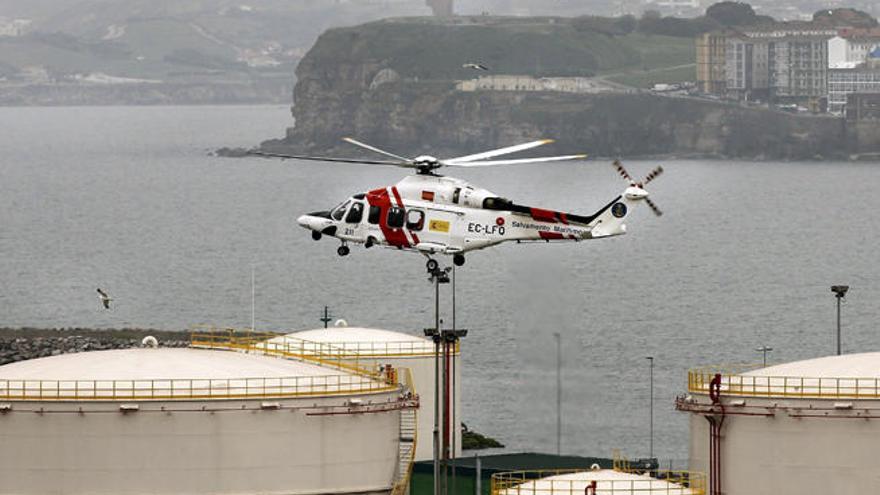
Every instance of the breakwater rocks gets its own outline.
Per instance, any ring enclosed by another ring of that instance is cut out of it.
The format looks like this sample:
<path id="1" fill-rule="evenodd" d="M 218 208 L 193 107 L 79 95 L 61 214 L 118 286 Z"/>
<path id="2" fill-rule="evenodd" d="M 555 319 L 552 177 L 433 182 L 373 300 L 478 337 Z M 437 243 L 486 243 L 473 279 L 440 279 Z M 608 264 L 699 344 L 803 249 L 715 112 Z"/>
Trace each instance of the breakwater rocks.
<path id="1" fill-rule="evenodd" d="M 149 334 L 157 338 L 160 347 L 187 347 L 189 343 L 189 332 L 134 329 L 122 329 L 100 330 L 76 328 L 70 329 L 36 329 L 28 328 L 14 329 L 2 328 L 0 332 L 0 365 L 26 360 L 63 354 L 102 350 L 139 347 L 143 338 Z"/>

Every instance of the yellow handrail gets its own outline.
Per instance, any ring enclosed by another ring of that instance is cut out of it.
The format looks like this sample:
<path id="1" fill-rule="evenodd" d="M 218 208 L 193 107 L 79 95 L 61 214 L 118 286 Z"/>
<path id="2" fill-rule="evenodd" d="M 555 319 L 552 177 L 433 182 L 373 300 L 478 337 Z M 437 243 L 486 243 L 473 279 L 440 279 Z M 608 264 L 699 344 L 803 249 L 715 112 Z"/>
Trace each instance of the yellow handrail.
<path id="1" fill-rule="evenodd" d="M 856 398 L 875 399 L 880 398 L 880 378 L 764 376 L 744 375 L 743 373 L 761 367 L 758 365 L 735 365 L 731 366 L 697 368 L 688 371 L 688 389 L 690 393 L 709 394 L 710 385 L 716 374 L 720 376 L 720 390 L 722 395 L 763 397 L 847 399 Z"/>
<path id="2" fill-rule="evenodd" d="M 545 479 L 549 477 L 589 472 L 585 469 L 559 469 L 555 470 L 530 470 L 506 472 L 493 474 L 491 480 L 491 495 L 555 495 L 638 494 L 705 495 L 706 479 L 704 474 L 693 472 L 660 470 L 652 471 L 652 477 L 645 476 L 638 479 L 621 479 L 586 476 L 577 479 Z M 595 491 L 591 485 L 592 481 L 596 482 Z"/>
<path id="3" fill-rule="evenodd" d="M 161 379 L 113 380 L 0 380 L 0 399 L 7 400 L 175 400 L 253 398 L 275 398 L 391 391 L 397 389 L 397 384 L 352 374 L 281 377 L 253 377 L 214 379 Z"/>

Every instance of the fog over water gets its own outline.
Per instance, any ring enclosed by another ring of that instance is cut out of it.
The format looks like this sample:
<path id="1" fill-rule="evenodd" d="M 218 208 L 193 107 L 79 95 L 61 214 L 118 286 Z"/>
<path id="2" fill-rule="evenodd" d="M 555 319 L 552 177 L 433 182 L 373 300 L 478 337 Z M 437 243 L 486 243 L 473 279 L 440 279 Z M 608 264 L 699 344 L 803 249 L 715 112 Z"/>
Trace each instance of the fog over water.
<path id="1" fill-rule="evenodd" d="M 880 223 L 880 169 L 877 164 L 627 161 L 633 175 L 642 175 L 661 162 L 667 172 L 648 188 L 665 215 L 657 219 L 645 207 L 633 214 L 626 237 L 572 244 L 506 246 L 471 254 L 457 273 L 457 324 L 471 330 L 464 343 L 463 420 L 472 428 L 498 438 L 513 451 L 555 451 L 555 345 L 552 333 L 563 334 L 564 452 L 608 456 L 615 447 L 634 457 L 647 455 L 648 355 L 655 356 L 656 452 L 663 459 L 675 459 L 681 467 L 687 455 L 686 416 L 673 410 L 674 397 L 686 389 L 686 370 L 694 365 L 761 360 L 755 347 L 770 345 L 774 362 L 819 356 L 833 351 L 834 299 L 828 287 L 835 282 L 852 285 L 844 307 L 844 351 L 880 349 L 876 326 L 880 300 L 880 259 L 876 248 Z M 211 157 L 206 152 L 221 146 L 249 146 L 282 133 L 290 114 L 283 106 L 246 107 L 0 108 L 0 326 L 184 328 L 196 323 L 249 326 L 252 266 L 256 274 L 256 323 L 261 330 L 293 330 L 317 327 L 323 305 L 352 324 L 388 328 L 416 334 L 432 323 L 432 292 L 420 255 L 354 246 L 348 258 L 338 258 L 334 240 L 315 242 L 293 222 L 299 214 L 333 206 L 351 194 L 394 183 L 407 172 L 392 168 Z M 454 171 L 455 175 L 524 204 L 590 213 L 620 193 L 625 185 L 607 162 L 570 163 Z M 102 311 L 94 291 L 100 285 L 116 299 L 113 311 Z"/>

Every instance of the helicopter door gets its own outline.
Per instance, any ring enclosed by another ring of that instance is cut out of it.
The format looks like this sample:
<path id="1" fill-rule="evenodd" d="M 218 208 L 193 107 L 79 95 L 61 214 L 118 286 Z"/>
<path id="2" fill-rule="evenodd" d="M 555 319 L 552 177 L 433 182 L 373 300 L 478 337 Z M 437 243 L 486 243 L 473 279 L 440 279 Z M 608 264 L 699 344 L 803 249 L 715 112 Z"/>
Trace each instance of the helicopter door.
<path id="1" fill-rule="evenodd" d="M 366 228 L 362 226 L 363 224 L 365 209 L 365 203 L 362 201 L 353 201 L 349 208 L 342 226 L 342 237 L 351 240 L 356 240 L 365 239 L 365 232 Z"/>
<path id="2" fill-rule="evenodd" d="M 456 247 L 460 246 L 461 242 L 460 234 L 461 228 L 458 224 L 460 216 L 453 212 L 438 210 L 429 210 L 423 222 L 423 229 L 418 236 L 428 242 L 439 244 L 445 246 Z"/>

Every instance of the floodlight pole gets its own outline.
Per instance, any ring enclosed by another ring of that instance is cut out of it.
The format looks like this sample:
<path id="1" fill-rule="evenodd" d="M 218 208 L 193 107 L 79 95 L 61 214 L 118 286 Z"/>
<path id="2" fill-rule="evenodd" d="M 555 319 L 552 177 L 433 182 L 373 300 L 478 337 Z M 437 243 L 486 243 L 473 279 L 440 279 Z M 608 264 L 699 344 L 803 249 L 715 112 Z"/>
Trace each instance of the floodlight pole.
<path id="1" fill-rule="evenodd" d="M 561 441 L 562 419 L 561 404 L 562 406 L 562 400 L 561 365 L 561 334 L 557 332 L 553 334 L 556 341 L 557 353 L 557 371 L 556 375 L 557 381 L 556 386 L 557 417 L 556 432 L 557 441 L 556 450 L 557 456 L 561 456 Z"/>
<path id="2" fill-rule="evenodd" d="M 837 323 L 836 334 L 837 332 L 836 349 L 837 355 L 841 355 L 841 301 L 845 296 L 850 286 L 842 285 L 831 286 L 831 291 L 834 292 L 837 300 Z"/>
<path id="3" fill-rule="evenodd" d="M 649 403 L 649 458 L 654 459 L 654 417 L 653 413 L 654 405 L 653 396 L 654 376 L 653 378 L 654 370 L 654 357 L 652 356 L 645 358 L 649 360 L 649 380 L 650 384 Z"/>
<path id="4" fill-rule="evenodd" d="M 774 349 L 765 345 L 764 346 L 757 348 L 756 351 L 764 353 L 763 354 L 763 360 L 762 358 L 763 367 L 767 367 L 767 354 Z"/>

